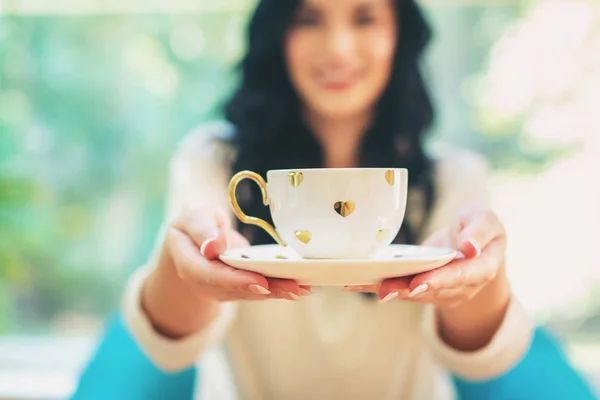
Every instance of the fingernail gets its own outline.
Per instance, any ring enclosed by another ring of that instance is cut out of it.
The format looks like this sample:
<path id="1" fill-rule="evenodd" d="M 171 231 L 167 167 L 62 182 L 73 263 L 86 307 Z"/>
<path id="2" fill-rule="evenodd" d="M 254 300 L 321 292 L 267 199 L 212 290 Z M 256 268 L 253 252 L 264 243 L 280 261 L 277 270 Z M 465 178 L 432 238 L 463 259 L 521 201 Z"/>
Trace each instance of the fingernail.
<path id="1" fill-rule="evenodd" d="M 209 244 L 214 242 L 216 240 L 216 236 L 212 238 L 208 239 L 203 242 L 200 248 L 200 253 L 203 255 L 201 256 L 205 256 L 205 252 L 206 248 Z"/>
<path id="2" fill-rule="evenodd" d="M 271 294 L 271 291 L 261 286 L 256 284 L 253 284 L 249 286 L 249 289 L 252 293 L 260 295 L 267 295 Z"/>
<path id="3" fill-rule="evenodd" d="M 415 289 L 409 293 L 407 297 L 412 298 L 421 294 L 427 291 L 429 287 L 428 284 L 422 284 L 418 286 Z"/>
<path id="4" fill-rule="evenodd" d="M 479 247 L 473 240 L 469 239 L 469 244 L 470 242 L 472 246 L 475 251 L 476 252 L 475 257 L 478 257 L 480 255 L 481 251 Z"/>
<path id="5" fill-rule="evenodd" d="M 395 291 L 387 294 L 384 298 L 379 301 L 381 303 L 387 302 L 391 300 L 395 299 L 399 296 L 399 292 Z"/>
<path id="6" fill-rule="evenodd" d="M 292 299 L 290 300 L 294 300 L 297 301 L 302 299 L 301 297 L 294 293 L 290 292 L 287 293 L 287 295 Z"/>
<path id="7" fill-rule="evenodd" d="M 307 296 L 309 295 L 313 293 L 310 290 L 302 288 L 301 287 L 299 291 L 301 296 Z"/>

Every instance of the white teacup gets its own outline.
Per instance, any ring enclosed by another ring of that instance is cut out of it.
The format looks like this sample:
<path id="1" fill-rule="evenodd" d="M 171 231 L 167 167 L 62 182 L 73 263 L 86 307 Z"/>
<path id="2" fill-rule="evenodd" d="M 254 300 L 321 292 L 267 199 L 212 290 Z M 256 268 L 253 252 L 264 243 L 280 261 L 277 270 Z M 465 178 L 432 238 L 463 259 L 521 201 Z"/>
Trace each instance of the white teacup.
<path id="1" fill-rule="evenodd" d="M 236 216 L 244 223 L 256 225 L 264 229 L 282 246 L 289 246 L 303 258 L 338 259 L 358 259 L 373 258 L 383 249 L 390 245 L 400 228 L 404 219 L 406 206 L 408 173 L 407 169 L 363 168 L 348 168 L 344 169 L 319 169 L 273 170 L 267 172 L 267 183 L 256 173 L 249 171 L 238 172 L 231 180 L 229 186 L 229 201 Z M 245 215 L 236 200 L 236 188 L 239 182 L 247 177 L 260 185 L 264 204 L 269 206 L 275 228 L 263 220 Z"/>

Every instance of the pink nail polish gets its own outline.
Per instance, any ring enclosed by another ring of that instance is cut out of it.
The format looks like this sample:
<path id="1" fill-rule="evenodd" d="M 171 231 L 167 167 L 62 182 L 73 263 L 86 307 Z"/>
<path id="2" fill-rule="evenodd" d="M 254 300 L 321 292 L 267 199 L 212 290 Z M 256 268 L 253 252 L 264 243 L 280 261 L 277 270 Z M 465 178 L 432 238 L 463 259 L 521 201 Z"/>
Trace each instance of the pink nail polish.
<path id="1" fill-rule="evenodd" d="M 378 302 L 382 303 L 390 301 L 399 297 L 399 292 L 395 291 L 393 292 L 391 292 L 388 294 L 382 299 Z"/>
<path id="2" fill-rule="evenodd" d="M 206 248 L 208 245 L 216 240 L 216 237 L 214 237 L 209 239 L 208 239 L 203 242 L 200 248 L 200 253 L 203 255 L 201 256 L 205 256 L 205 252 Z"/>
<path id="3" fill-rule="evenodd" d="M 408 294 L 408 297 L 411 298 L 415 297 L 427 291 L 429 287 L 428 284 L 422 284 L 418 286 L 413 290 L 413 291 Z"/>
<path id="4" fill-rule="evenodd" d="M 253 293 L 259 295 L 267 295 L 271 294 L 271 291 L 263 287 L 256 284 L 253 284 L 249 286 L 249 290 Z"/>
<path id="5" fill-rule="evenodd" d="M 476 253 L 475 257 L 476 257 L 480 256 L 481 252 L 480 248 L 479 247 L 473 240 L 469 239 L 469 244 L 470 242 L 472 246 Z"/>
<path id="6" fill-rule="evenodd" d="M 287 293 L 287 294 L 291 300 L 297 301 L 302 299 L 301 297 L 294 293 L 290 292 Z"/>

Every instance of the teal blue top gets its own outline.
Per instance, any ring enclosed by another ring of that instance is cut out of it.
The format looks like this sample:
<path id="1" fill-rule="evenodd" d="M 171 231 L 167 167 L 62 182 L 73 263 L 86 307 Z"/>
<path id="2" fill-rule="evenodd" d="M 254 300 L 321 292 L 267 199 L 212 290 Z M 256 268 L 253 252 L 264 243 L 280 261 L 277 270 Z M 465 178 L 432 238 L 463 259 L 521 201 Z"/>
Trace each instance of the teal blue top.
<path id="1" fill-rule="evenodd" d="M 143 353 L 125 326 L 122 317 L 118 315 L 111 320 L 96 352 L 84 371 L 72 400 L 166 400 L 193 399 L 195 390 L 203 384 L 197 380 L 196 367 L 172 373 L 166 373 L 157 368 Z M 513 368 L 504 375 L 488 381 L 472 382 L 456 377 L 453 380 L 459 400 L 589 400 L 600 399 L 593 391 L 590 384 L 569 363 L 555 338 L 542 328 L 537 328 L 531 345 L 525 357 Z"/>

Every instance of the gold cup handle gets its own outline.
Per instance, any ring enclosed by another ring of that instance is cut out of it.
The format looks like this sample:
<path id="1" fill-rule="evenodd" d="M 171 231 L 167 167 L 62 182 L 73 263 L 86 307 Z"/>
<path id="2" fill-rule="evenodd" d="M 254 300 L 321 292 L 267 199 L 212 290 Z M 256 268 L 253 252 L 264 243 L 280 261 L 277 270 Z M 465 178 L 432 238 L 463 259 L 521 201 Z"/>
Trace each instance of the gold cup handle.
<path id="1" fill-rule="evenodd" d="M 241 222 L 247 224 L 256 225 L 264 230 L 279 244 L 285 247 L 286 245 L 280 237 L 272 225 L 265 221 L 259 218 L 246 215 L 241 209 L 237 201 L 236 190 L 239 183 L 245 179 L 251 179 L 260 187 L 263 199 L 263 204 L 268 207 L 269 203 L 269 199 L 267 193 L 266 183 L 260 175 L 251 171 L 240 171 L 232 177 L 229 183 L 228 194 L 230 204 L 234 213 Z"/>

